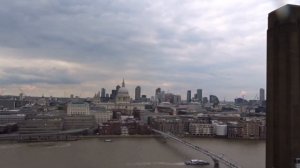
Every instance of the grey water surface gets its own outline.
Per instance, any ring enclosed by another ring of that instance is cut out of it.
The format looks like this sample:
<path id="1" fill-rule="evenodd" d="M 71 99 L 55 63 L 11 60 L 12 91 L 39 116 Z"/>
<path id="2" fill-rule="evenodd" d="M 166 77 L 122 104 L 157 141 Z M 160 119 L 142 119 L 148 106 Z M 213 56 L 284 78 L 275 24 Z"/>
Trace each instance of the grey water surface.
<path id="1" fill-rule="evenodd" d="M 213 166 L 211 159 L 204 155 L 186 147 L 176 142 L 169 140 L 165 142 L 159 138 L 113 138 L 111 142 L 106 142 L 102 139 L 93 139 L 64 142 L 21 143 L 16 143 L 0 142 L 0 167 L 3 168 L 132 168 L 175 168 L 196 167 L 184 165 L 184 161 L 191 159 L 202 159 L 210 162 L 211 164 L 207 166 L 201 166 L 207 168 L 212 168 Z M 265 168 L 265 141 L 234 140 L 207 138 L 192 138 L 187 140 L 194 144 L 230 159 L 244 168 Z M 222 165 L 220 167 L 226 167 Z"/>

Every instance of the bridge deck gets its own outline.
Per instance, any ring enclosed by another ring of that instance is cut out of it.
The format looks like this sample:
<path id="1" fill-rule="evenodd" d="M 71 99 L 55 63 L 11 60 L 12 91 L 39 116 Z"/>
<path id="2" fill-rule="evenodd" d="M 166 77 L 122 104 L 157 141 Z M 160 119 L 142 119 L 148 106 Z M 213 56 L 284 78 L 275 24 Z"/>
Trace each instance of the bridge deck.
<path id="1" fill-rule="evenodd" d="M 191 143 L 183 140 L 179 138 L 172 134 L 163 132 L 155 129 L 152 129 L 154 132 L 166 137 L 167 137 L 183 144 L 186 146 L 187 146 L 208 156 L 214 160 L 215 161 L 219 161 L 225 165 L 231 168 L 241 168 L 224 157 L 223 155 L 221 156 L 218 155 L 205 149 L 198 146 L 194 145 Z"/>

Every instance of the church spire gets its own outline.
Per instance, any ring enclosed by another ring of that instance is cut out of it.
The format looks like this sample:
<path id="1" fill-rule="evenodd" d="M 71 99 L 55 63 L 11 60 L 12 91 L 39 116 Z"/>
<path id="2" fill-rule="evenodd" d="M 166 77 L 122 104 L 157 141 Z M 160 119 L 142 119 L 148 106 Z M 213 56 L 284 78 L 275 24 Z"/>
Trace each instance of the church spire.
<path id="1" fill-rule="evenodd" d="M 123 77 L 122 87 L 125 87 L 125 82 Z"/>

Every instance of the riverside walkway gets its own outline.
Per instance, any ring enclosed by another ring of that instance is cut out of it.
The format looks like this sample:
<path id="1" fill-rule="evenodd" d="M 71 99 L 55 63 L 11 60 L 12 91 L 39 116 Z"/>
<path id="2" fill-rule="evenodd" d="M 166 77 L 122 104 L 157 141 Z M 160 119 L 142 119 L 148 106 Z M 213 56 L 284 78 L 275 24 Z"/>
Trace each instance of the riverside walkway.
<path id="1" fill-rule="evenodd" d="M 72 130 L 61 131 L 53 132 L 45 132 L 37 133 L 19 134 L 20 133 L 12 134 L 4 134 L 0 135 L 0 140 L 14 140 L 18 141 L 23 142 L 48 141 L 59 141 L 78 140 L 77 135 L 83 133 L 87 131 L 89 129 L 74 129 Z"/>

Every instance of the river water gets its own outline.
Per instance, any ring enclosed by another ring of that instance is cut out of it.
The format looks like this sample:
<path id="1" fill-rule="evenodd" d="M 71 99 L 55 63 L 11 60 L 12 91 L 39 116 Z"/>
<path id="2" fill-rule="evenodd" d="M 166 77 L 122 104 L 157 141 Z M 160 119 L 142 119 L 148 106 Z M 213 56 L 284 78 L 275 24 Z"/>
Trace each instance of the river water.
<path id="1" fill-rule="evenodd" d="M 102 139 L 93 139 L 64 142 L 30 143 L 0 143 L 0 167 L 3 168 L 132 168 L 185 168 L 196 166 L 186 166 L 184 163 L 185 160 L 194 159 L 202 159 L 211 162 L 211 164 L 203 167 L 208 168 L 213 168 L 211 159 L 176 142 L 168 140 L 166 142 L 159 138 L 115 138 L 110 142 L 106 142 Z M 235 140 L 204 138 L 192 138 L 187 140 L 206 149 L 224 156 L 231 159 L 244 168 L 265 168 L 265 141 L 259 141 Z"/>

